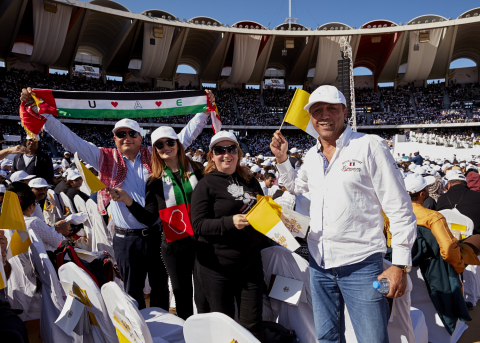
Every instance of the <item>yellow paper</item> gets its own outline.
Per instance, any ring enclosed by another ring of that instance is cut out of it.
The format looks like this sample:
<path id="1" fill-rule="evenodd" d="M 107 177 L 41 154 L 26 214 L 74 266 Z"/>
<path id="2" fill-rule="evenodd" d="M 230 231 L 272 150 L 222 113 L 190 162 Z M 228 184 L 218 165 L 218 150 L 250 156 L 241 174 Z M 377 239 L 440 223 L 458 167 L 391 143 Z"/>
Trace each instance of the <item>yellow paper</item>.
<path id="1" fill-rule="evenodd" d="M 4 195 L 3 204 L 0 216 L 0 230 L 11 230 L 26 231 L 26 227 L 23 215 L 18 197 L 16 193 L 10 191 L 6 191 Z"/>
<path id="2" fill-rule="evenodd" d="M 460 231 L 464 232 L 467 231 L 467 226 L 459 224 L 453 223 L 451 223 L 451 230 Z"/>
<path id="3" fill-rule="evenodd" d="M 268 199 L 272 199 L 270 197 L 264 196 L 257 203 L 246 215 L 247 220 L 254 229 L 265 235 L 269 231 L 279 222 L 281 221 L 279 213 L 278 208 L 274 208 Z"/>
<path id="4" fill-rule="evenodd" d="M 23 241 L 18 231 L 15 231 L 12 235 L 9 246 L 9 253 L 11 257 L 13 257 L 23 253 L 27 252 L 29 247 L 31 243 L 31 241 L 29 237 Z M 26 232 L 25 235 L 29 235 Z"/>
<path id="5" fill-rule="evenodd" d="M 310 115 L 308 111 L 304 110 L 304 107 L 308 104 L 310 95 L 309 93 L 301 89 L 297 88 L 288 109 L 284 121 L 296 126 L 305 132 L 310 121 Z"/>
<path id="6" fill-rule="evenodd" d="M 80 161 L 78 162 L 80 163 L 82 170 L 82 174 L 84 178 L 84 180 L 90 189 L 91 193 L 95 193 L 102 189 L 106 188 L 105 184 L 98 179 L 90 170 L 86 168 L 84 164 Z"/>

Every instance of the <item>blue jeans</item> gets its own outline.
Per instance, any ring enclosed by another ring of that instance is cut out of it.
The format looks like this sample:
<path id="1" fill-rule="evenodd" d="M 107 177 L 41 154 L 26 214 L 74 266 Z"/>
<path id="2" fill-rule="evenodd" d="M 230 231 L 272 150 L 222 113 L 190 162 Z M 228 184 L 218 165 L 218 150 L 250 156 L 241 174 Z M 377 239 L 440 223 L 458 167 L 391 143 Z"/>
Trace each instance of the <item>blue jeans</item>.
<path id="1" fill-rule="evenodd" d="M 387 299 L 372 287 L 372 284 L 383 271 L 383 259 L 380 253 L 375 253 L 361 262 L 352 265 L 328 269 L 322 269 L 310 255 L 310 280 L 316 333 L 318 342 L 345 342 L 345 326 L 344 307 L 346 303 L 358 343 L 388 343 L 387 327 L 389 314 L 389 308 Z"/>

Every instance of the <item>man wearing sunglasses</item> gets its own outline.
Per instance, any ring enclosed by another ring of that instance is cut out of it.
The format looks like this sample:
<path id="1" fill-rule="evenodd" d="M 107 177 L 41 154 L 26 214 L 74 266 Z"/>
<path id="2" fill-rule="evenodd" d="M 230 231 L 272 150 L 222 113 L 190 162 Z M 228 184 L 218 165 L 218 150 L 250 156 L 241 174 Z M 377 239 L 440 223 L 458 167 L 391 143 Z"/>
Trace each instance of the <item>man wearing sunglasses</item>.
<path id="1" fill-rule="evenodd" d="M 136 300 L 140 309 L 146 308 L 143 290 L 147 274 L 152 291 L 150 295 L 150 306 L 169 310 L 168 277 L 160 256 L 160 225 L 148 227 L 137 221 L 128 210 L 123 202 L 111 201 L 108 189 L 120 187 L 128 193 L 130 197 L 142 206 L 145 206 L 145 188 L 147 179 L 151 172 L 151 147 L 141 147 L 142 139 L 140 125 L 133 119 L 123 119 L 117 122 L 112 132 L 116 148 L 100 148 L 81 139 L 52 115 L 47 114 L 44 129 L 61 144 L 73 154 L 77 151 L 79 157 L 99 172 L 99 178 L 108 188 L 98 192 L 97 208 L 101 214 L 106 214 L 106 206 L 110 204 L 112 218 L 114 222 L 116 232 L 113 242 L 113 247 L 117 264 L 123 280 L 126 292 Z M 207 113 L 197 113 L 177 136 L 185 149 L 189 146 L 202 131 L 207 119 Z M 21 101 L 31 101 L 31 88 L 22 90 Z M 210 103 L 215 101 L 212 91 L 206 90 Z"/>

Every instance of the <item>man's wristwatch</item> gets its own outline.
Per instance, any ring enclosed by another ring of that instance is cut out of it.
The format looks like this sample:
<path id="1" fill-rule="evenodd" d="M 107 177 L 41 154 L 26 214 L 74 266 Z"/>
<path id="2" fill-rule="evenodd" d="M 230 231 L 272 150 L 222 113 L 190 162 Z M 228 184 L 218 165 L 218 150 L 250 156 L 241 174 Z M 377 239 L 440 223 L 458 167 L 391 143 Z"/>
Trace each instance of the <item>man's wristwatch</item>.
<path id="1" fill-rule="evenodd" d="M 396 264 L 392 265 L 396 267 L 401 268 L 404 274 L 408 274 L 411 270 L 412 268 L 411 266 L 403 265 L 394 265 Z"/>

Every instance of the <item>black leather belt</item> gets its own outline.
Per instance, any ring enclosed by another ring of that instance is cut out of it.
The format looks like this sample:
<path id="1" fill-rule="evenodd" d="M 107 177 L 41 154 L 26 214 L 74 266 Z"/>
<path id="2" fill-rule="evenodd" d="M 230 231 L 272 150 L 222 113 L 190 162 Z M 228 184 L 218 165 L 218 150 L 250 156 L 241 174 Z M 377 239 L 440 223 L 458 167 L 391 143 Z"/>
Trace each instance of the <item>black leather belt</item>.
<path id="1" fill-rule="evenodd" d="M 151 234 L 160 233 L 159 227 L 160 226 L 156 225 L 154 227 L 142 229 L 125 229 L 117 227 L 115 227 L 115 232 L 121 234 L 123 234 L 127 236 L 147 236 Z"/>

